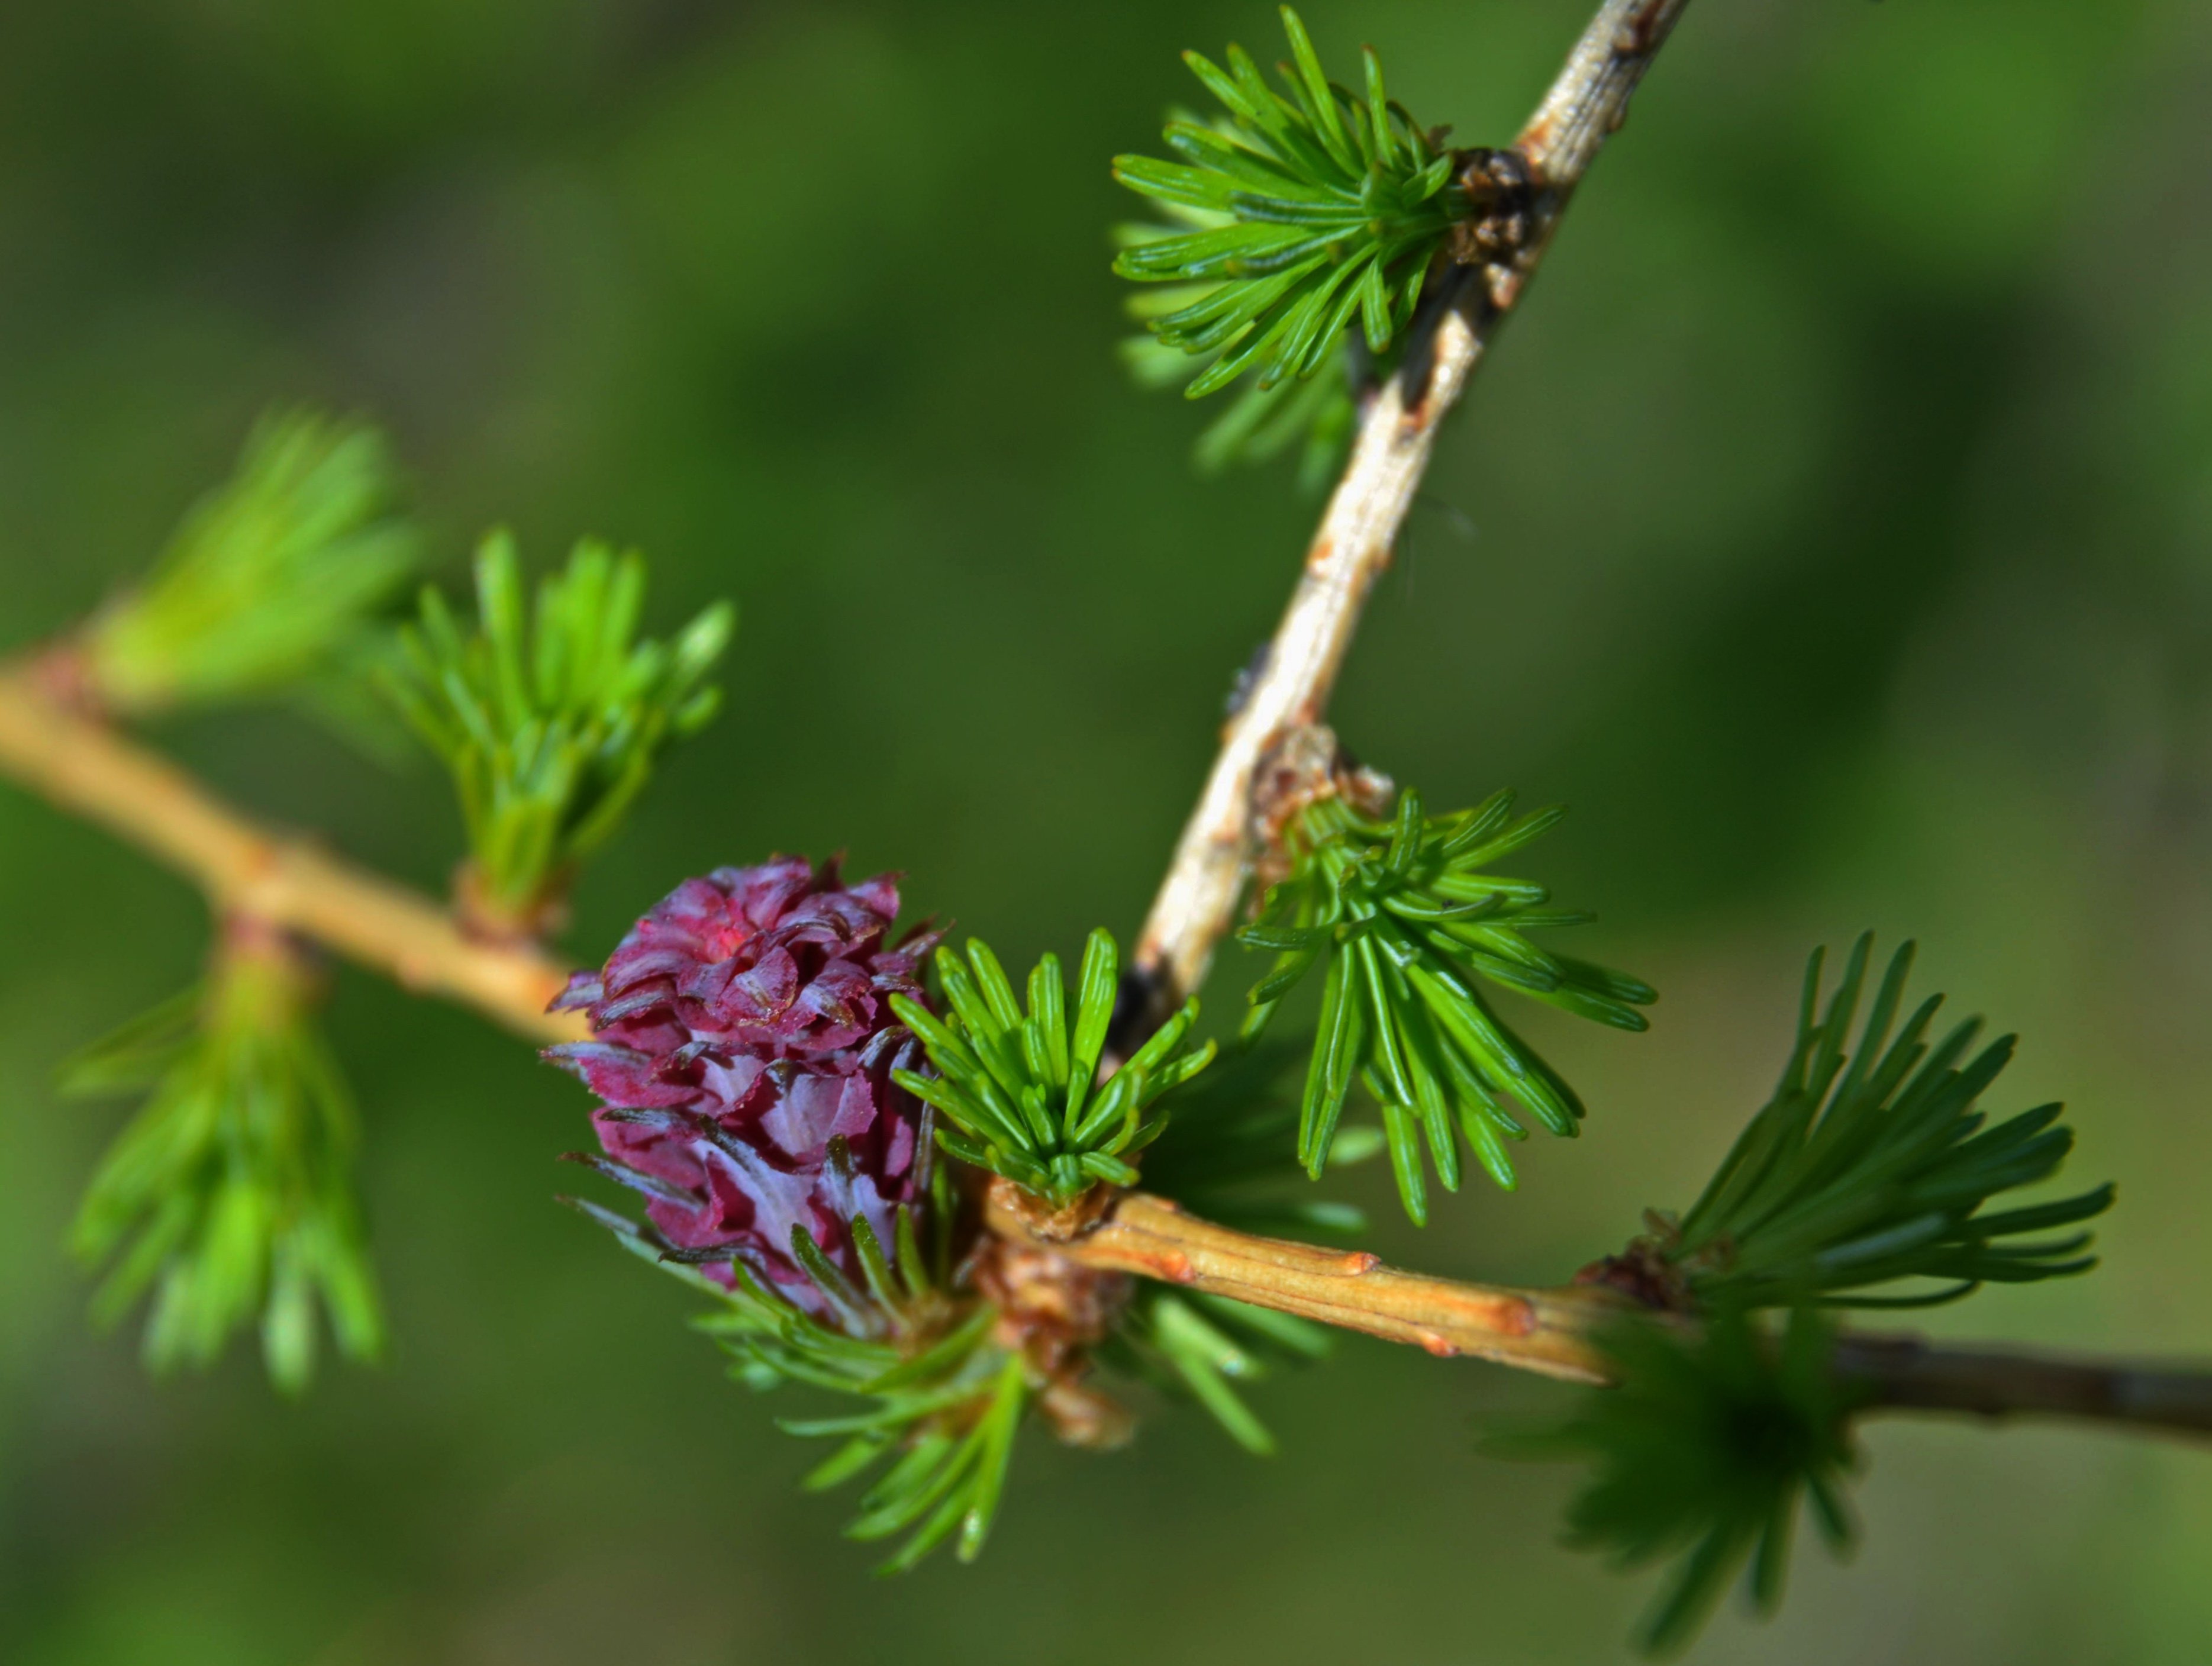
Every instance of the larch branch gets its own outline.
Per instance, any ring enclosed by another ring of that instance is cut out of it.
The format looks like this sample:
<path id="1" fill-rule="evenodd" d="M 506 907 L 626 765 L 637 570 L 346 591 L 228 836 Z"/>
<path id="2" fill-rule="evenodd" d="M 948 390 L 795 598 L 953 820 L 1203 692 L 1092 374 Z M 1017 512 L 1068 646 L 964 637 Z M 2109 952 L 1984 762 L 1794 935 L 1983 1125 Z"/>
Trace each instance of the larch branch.
<path id="1" fill-rule="evenodd" d="M 2201 1365 L 2159 1365 L 2017 1349 L 1952 1347 L 1911 1335 L 1846 1335 L 1838 1340 L 1835 1369 L 1865 1396 L 1867 1411 L 1953 1412 L 1996 1420 L 2021 1417 L 2053 1417 L 2111 1424 L 2139 1431 L 2212 1437 L 2212 1371 Z"/>
<path id="2" fill-rule="evenodd" d="M 1608 1386 L 1618 1376 L 1601 1335 L 1610 1327 L 1638 1321 L 1692 1329 L 1694 1316 L 1657 1311 L 1597 1283 L 1533 1289 L 1456 1281 L 1390 1268 L 1372 1254 L 1252 1235 L 1197 1218 L 1167 1199 L 1136 1191 L 1102 1195 L 1097 1206 L 1055 1217 L 1024 1207 L 1017 1189 L 1000 1181 L 989 1192 L 987 1224 L 998 1236 L 1062 1256 L 1084 1268 L 1130 1274 L 1419 1347 L 1437 1357 L 1473 1357 L 1567 1381 Z M 2101 1423 L 2143 1432 L 2212 1437 L 2212 1369 L 1941 1344 L 1916 1335 L 1844 1332 L 1838 1340 L 1832 1365 L 1862 1412 L 1962 1413 L 1992 1420 L 2046 1416 Z"/>
<path id="3" fill-rule="evenodd" d="M 1019 1207 L 1011 1187 L 993 1187 L 988 1224 L 997 1235 L 1055 1252 L 1082 1266 L 1135 1274 L 1421 1347 L 1437 1357 L 1472 1356 L 1572 1381 L 1601 1383 L 1611 1377 L 1610 1362 L 1591 1341 L 1595 1330 L 1637 1310 L 1623 1297 L 1595 1285 L 1540 1291 L 1459 1282 L 1391 1268 L 1370 1252 L 1328 1249 L 1237 1231 L 1194 1217 L 1170 1200 L 1137 1191 L 1115 1194 L 1097 1217 L 1066 1238 L 1038 1232 L 1036 1219 Z"/>
<path id="4" fill-rule="evenodd" d="M 1539 263 L 1564 209 L 1687 0 L 1605 0 L 1514 148 L 1530 185 L 1526 233 L 1509 257 L 1460 269 L 1399 372 L 1375 395 L 1262 667 L 1235 717 L 1141 934 L 1136 956 L 1156 1012 L 1169 1010 L 1202 982 L 1255 854 L 1254 791 L 1262 761 L 1289 737 L 1320 724 L 1364 604 L 1391 551 L 1432 453 L 1436 433 Z M 0 774 L 112 832 L 197 882 L 217 911 L 299 933 L 417 991 L 467 1005 L 530 1039 L 558 1042 L 586 1038 L 584 1016 L 544 1010 L 567 981 L 564 967 L 537 948 L 472 938 L 433 900 L 234 811 L 180 769 L 55 697 L 33 665 L 0 665 Z M 1602 1384 L 1615 1379 L 1600 1335 L 1625 1318 L 1684 1325 L 1596 1284 L 1525 1289 L 1456 1281 L 1388 1268 L 1376 1256 L 1248 1234 L 1198 1219 L 1170 1201 L 1138 1191 L 1110 1193 L 1066 1231 L 1045 1228 L 1002 1182 L 990 1191 L 989 1230 L 1082 1266 L 1142 1276 L 1452 1356 L 1474 1357 L 1569 1381 Z M 1867 1412 L 1961 1413 L 1989 1419 L 2051 1415 L 2160 1432 L 2212 1436 L 2212 1371 L 2018 1351 L 1947 1347 L 1917 1336 L 1844 1333 L 1833 1360 Z"/>
<path id="5" fill-rule="evenodd" d="M 241 915 L 311 939 L 412 989 L 468 1005 L 525 1037 L 550 1042 L 585 1040 L 589 1031 L 580 1013 L 549 1014 L 544 1008 L 567 982 L 564 966 L 534 947 L 483 941 L 465 933 L 447 910 L 415 891 L 346 862 L 305 839 L 269 830 L 219 800 L 187 774 L 112 730 L 79 714 L 50 695 L 33 666 L 0 666 L 0 771 L 65 810 L 99 824 L 200 885 L 218 912 Z"/>
<path id="6" fill-rule="evenodd" d="M 1264 664 L 1224 732 L 1220 751 L 1140 934 L 1134 958 L 1152 1018 L 1165 1015 L 1201 984 L 1217 945 L 1228 929 L 1255 852 L 1253 794 L 1263 759 L 1297 728 L 1320 723 L 1368 595 L 1383 569 L 1430 460 L 1440 421 L 1462 395 L 1491 337 L 1514 307 L 1543 253 L 1567 201 L 1607 135 L 1621 125 L 1632 92 L 1687 0 L 1605 0 L 1515 146 L 1529 185 L 1527 230 L 1509 259 L 1462 269 L 1424 340 L 1412 343 L 1401 369 L 1371 399 L 1346 471 L 1328 504 Z"/>

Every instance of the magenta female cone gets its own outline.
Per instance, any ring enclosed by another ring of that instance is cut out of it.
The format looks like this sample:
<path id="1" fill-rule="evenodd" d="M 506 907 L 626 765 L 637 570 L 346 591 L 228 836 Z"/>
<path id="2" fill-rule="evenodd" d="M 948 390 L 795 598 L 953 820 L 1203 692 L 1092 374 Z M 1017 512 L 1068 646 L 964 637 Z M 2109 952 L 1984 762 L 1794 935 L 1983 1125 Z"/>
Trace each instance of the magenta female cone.
<path id="1" fill-rule="evenodd" d="M 545 1057 L 577 1074 L 605 1104 L 593 1120 L 606 1157 L 647 1199 L 647 1216 L 675 1247 L 690 1251 L 728 1249 L 799 1305 L 819 1313 L 823 1300 L 791 1253 L 793 1229 L 804 1226 L 842 1271 L 861 1281 L 849 1224 L 857 1214 L 888 1244 L 894 1205 L 915 1201 L 924 1170 L 922 1106 L 890 1073 L 925 1065 L 923 1050 L 889 1009 L 892 993 L 922 999 L 918 970 L 939 933 L 918 928 L 888 944 L 900 899 L 890 875 L 842 887 L 834 861 L 817 868 L 799 858 L 777 857 L 763 865 L 686 880 L 637 923 L 598 974 L 579 973 L 554 1006 L 587 1012 L 596 1039 L 548 1049 Z"/>

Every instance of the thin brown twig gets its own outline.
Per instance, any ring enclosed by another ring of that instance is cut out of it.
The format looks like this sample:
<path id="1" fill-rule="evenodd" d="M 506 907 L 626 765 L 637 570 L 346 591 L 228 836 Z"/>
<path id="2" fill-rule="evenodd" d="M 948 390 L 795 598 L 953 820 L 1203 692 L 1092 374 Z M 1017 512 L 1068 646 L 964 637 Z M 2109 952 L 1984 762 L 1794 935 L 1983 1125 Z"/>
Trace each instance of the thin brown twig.
<path id="1" fill-rule="evenodd" d="M 589 1031 L 580 1013 L 547 1013 L 547 1004 L 566 982 L 566 968 L 538 948 L 479 940 L 465 933 L 447 910 L 407 887 L 362 870 L 301 837 L 273 831 L 226 805 L 182 770 L 52 696 L 32 666 L 0 666 L 0 773 L 122 837 L 198 883 L 218 915 L 240 915 L 300 933 L 416 990 L 471 1006 L 511 1030 L 538 1041 L 580 1041 Z"/>
<path id="2" fill-rule="evenodd" d="M 1863 1392 L 1866 1411 L 1952 1412 L 1991 1420 L 2046 1416 L 2109 1424 L 2142 1431 L 2212 1438 L 2212 1371 L 2200 1365 L 2143 1363 L 2027 1350 L 1947 1346 L 1915 1336 L 1846 1334 L 1838 1340 L 1834 1364 L 1838 1375 Z"/>
<path id="3" fill-rule="evenodd" d="M 1465 274 L 1425 339 L 1412 344 L 1402 368 L 1372 399 L 1344 474 L 1329 502 L 1263 665 L 1224 730 L 1217 759 L 1146 921 L 1134 957 L 1152 1019 L 1162 1018 L 1202 983 L 1215 948 L 1229 927 L 1255 854 L 1255 787 L 1266 757 L 1298 729 L 1319 724 L 1369 593 L 1390 562 L 1395 542 L 1428 465 L 1440 421 L 1462 395 L 1488 343 L 1515 306 L 1545 251 L 1565 204 L 1607 136 L 1621 125 L 1631 94 L 1687 0 L 1605 0 L 1510 153 L 1527 176 L 1526 222 L 1509 249 Z"/>

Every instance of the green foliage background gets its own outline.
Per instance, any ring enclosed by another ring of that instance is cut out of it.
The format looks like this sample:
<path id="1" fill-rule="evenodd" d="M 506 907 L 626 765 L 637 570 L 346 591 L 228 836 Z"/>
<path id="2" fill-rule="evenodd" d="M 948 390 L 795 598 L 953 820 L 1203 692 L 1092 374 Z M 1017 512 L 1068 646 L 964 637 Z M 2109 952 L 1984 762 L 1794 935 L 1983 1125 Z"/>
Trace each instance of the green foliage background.
<path id="1" fill-rule="evenodd" d="M 1022 964 L 1103 922 L 1130 933 L 1203 769 L 1230 675 L 1273 623 L 1313 515 L 1279 471 L 1197 483 L 1184 459 L 1202 412 L 1123 386 L 1106 224 L 1132 210 L 1106 171 L 1189 91 L 1177 49 L 1273 42 L 1259 4 L 902 5 L 889 0 L 97 0 L 0 13 L 0 619 L 12 644 L 75 619 L 150 556 L 267 401 L 311 398 L 380 415 L 411 465 L 449 582 L 494 520 L 544 552 L 591 531 L 652 555 L 656 633 L 728 590 L 744 605 L 723 720 L 674 759 L 583 888 L 570 944 L 592 958 L 675 878 L 715 863 L 844 846 Z M 2212 14 L 2196 0 L 1698 0 L 1450 435 L 1340 702 L 1347 739 L 1445 806 L 1510 782 L 1577 812 L 1546 842 L 1542 876 L 1606 914 L 1584 951 L 1650 975 L 1665 993 L 1649 1037 L 1530 1025 L 1591 1104 L 1583 1140 L 1529 1146 L 1521 1193 L 1468 1188 L 1417 1236 L 1364 1170 L 1382 1248 L 1442 1271 L 1552 1280 L 1694 1194 L 1784 1055 L 1803 949 L 1869 925 L 1923 940 L 1923 982 L 2027 1037 L 2009 1094 L 2072 1102 L 2079 1177 L 2120 1182 L 2089 1280 L 1980 1296 L 1936 1329 L 2201 1353 L 2212 1348 L 2212 1238 L 2199 1181 L 2212 1152 Z M 1104 1460 L 1026 1444 L 986 1561 L 880 1584 L 833 1532 L 846 1504 L 793 1488 L 809 1462 L 679 1322 L 695 1304 L 549 1201 L 583 1127 L 579 1090 L 475 1020 L 343 973 L 331 1022 L 363 1107 L 365 1186 L 395 1333 L 386 1369 L 330 1371 L 304 1406 L 277 1402 L 243 1347 L 210 1378 L 149 1383 L 128 1334 L 91 1335 L 64 1229 L 119 1110 L 58 1102 L 52 1064 L 194 975 L 204 922 L 189 891 L 114 845 L 0 787 L 0 1657 L 33 1666 L 106 1663 L 787 1663 L 1612 1660 L 1644 1594 L 1550 1542 L 1571 1474 L 1480 1459 L 1476 1420 L 1550 1402 L 1545 1387 L 1374 1345 L 1258 1391 L 1284 1456 L 1255 1463 L 1186 1411 Z M 2185 1663 L 2212 1656 L 2212 1469 L 2204 1453 L 2061 1431 L 1875 1425 L 1858 1565 L 1802 1557 L 1778 1623 L 1718 1622 L 1698 1660 Z M 457 850 L 444 783 L 426 766 L 393 780 L 290 715 L 179 720 L 161 739 L 236 793 L 429 885 Z M 1471 142 L 1510 135 L 1583 19 L 1581 0 L 1309 5 L 1330 63 L 1372 40 L 1407 103 Z"/>

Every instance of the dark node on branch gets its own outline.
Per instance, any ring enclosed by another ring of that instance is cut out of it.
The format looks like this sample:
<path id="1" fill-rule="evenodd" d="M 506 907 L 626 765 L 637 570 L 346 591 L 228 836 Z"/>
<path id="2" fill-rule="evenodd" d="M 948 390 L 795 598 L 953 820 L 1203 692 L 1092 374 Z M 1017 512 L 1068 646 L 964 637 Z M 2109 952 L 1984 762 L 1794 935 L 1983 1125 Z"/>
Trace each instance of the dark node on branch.
<path id="1" fill-rule="evenodd" d="M 1176 994 L 1161 969 L 1134 963 L 1122 970 L 1118 980 L 1113 1012 L 1107 1034 L 1104 1058 L 1115 1067 L 1132 1055 L 1175 1011 Z"/>
<path id="2" fill-rule="evenodd" d="M 1460 303 L 1480 267 L 1462 265 L 1449 257 L 1449 243 L 1445 244 L 1445 254 L 1406 335 L 1402 355 L 1395 373 L 1406 422 L 1418 429 L 1442 413 L 1430 404 L 1429 394 L 1436 362 L 1436 334 L 1444 313 Z M 1362 422 L 1367 412 L 1362 405 Z"/>
<path id="3" fill-rule="evenodd" d="M 1648 0 L 1624 24 L 1615 36 L 1613 44 L 1614 53 L 1625 57 L 1642 57 L 1649 54 L 1658 43 L 1658 27 L 1662 16 L 1668 9 L 1668 0 Z"/>
<path id="4" fill-rule="evenodd" d="M 1686 1272 L 1667 1252 L 1680 1236 L 1674 1221 L 1649 1210 L 1644 1217 L 1648 1232 L 1631 1241 L 1622 1252 L 1602 1257 L 1578 1270 L 1572 1281 L 1578 1286 L 1598 1286 L 1624 1295 L 1647 1309 L 1674 1314 L 1694 1313 L 1698 1305 Z"/>
<path id="5" fill-rule="evenodd" d="M 1459 179 L 1470 203 L 1470 215 L 1454 228 L 1449 248 L 1453 258 L 1462 265 L 1513 265 L 1528 242 L 1532 225 L 1533 179 L 1528 161 L 1519 149 L 1480 148 L 1464 153 L 1467 160 Z"/>

